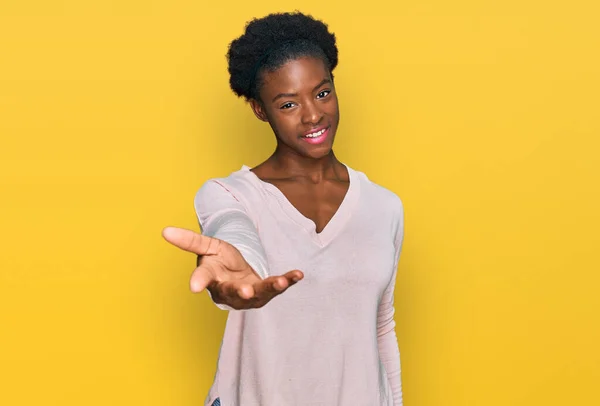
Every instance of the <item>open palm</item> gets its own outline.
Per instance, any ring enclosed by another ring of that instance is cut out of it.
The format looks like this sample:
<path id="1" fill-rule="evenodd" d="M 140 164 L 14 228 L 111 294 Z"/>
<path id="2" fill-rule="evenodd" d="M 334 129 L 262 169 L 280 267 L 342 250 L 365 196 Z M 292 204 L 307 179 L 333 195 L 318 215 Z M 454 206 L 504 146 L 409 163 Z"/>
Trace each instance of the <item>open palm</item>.
<path id="1" fill-rule="evenodd" d="M 190 287 L 193 292 L 200 292 L 207 289 L 215 303 L 223 304 L 236 309 L 245 309 L 260 308 L 303 278 L 303 273 L 298 270 L 292 270 L 283 275 L 269 277 L 263 280 L 246 261 L 240 252 L 232 245 L 222 240 L 206 236 L 187 229 L 168 227 L 163 230 L 162 236 L 170 243 L 181 249 L 198 255 L 197 266 L 190 279 Z"/>

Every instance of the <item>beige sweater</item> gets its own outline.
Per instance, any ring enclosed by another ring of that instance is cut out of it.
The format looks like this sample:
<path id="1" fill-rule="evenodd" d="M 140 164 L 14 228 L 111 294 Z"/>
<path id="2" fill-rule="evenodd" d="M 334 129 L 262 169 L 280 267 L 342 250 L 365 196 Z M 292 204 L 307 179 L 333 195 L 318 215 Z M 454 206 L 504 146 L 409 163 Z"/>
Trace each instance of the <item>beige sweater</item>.
<path id="1" fill-rule="evenodd" d="M 369 180 L 366 175 L 347 167 L 350 175 L 350 186 L 341 206 L 324 229 L 317 234 L 314 222 L 301 214 L 274 185 L 262 181 L 246 166 L 226 177 L 208 180 L 195 196 L 195 209 L 204 234 L 227 241 L 236 247 L 260 277 L 279 275 L 294 269 L 304 271 L 304 279 L 262 308 L 239 311 L 218 306 L 229 311 L 215 378 L 205 405 L 210 405 L 218 396 L 223 406 L 292 406 L 296 405 L 351 406 L 402 406 L 401 366 L 394 319 L 394 286 L 404 232 L 403 204 L 397 195 Z"/>

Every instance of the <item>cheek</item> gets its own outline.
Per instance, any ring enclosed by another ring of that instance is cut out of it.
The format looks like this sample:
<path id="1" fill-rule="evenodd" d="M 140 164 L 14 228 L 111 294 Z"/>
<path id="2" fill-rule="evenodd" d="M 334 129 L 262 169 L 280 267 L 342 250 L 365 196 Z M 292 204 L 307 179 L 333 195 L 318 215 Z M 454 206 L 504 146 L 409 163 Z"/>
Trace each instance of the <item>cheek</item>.
<path id="1" fill-rule="evenodd" d="M 337 94 L 334 94 L 333 96 L 327 104 L 328 106 L 327 108 L 333 111 L 334 110 L 336 110 L 337 111 L 339 107 L 339 103 L 338 99 Z"/>
<path id="2" fill-rule="evenodd" d="M 339 118 L 339 109 L 337 97 L 329 103 L 328 104 L 326 108 L 327 110 L 327 114 L 335 118 Z"/>
<path id="3" fill-rule="evenodd" d="M 277 135 L 281 136 L 285 136 L 291 134 L 295 134 L 298 120 L 293 113 L 280 112 L 276 111 L 270 114 L 269 119 L 270 124 L 273 129 Z"/>

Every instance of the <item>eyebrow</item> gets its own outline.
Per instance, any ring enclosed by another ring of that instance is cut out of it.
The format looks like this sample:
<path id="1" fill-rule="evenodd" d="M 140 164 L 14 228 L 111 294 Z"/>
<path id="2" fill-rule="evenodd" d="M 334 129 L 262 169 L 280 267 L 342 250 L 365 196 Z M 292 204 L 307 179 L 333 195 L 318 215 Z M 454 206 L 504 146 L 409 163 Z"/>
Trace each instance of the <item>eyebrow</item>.
<path id="1" fill-rule="evenodd" d="M 281 93 L 279 94 L 273 98 L 272 102 L 274 102 L 279 99 L 281 98 L 288 97 L 293 97 L 297 96 L 297 93 Z M 318 85 L 313 88 L 313 92 L 317 90 L 317 89 L 325 84 L 330 83 L 331 83 L 331 80 L 327 78 L 324 78 Z"/>

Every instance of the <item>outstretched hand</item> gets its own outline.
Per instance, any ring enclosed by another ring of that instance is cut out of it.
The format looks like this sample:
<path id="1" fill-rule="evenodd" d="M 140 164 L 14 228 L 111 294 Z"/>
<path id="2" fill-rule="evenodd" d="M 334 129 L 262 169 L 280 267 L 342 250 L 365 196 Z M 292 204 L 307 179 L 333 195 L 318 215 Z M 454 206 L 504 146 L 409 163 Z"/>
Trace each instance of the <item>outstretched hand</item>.
<path id="1" fill-rule="evenodd" d="M 226 305 L 238 310 L 245 309 L 260 308 L 303 278 L 303 273 L 298 270 L 292 270 L 281 276 L 274 276 L 263 279 L 257 274 L 245 260 L 239 251 L 232 245 L 222 240 L 202 235 L 190 230 L 174 227 L 166 227 L 161 234 L 170 243 L 181 249 L 198 255 L 197 267 L 192 274 L 190 281 L 190 287 L 193 292 L 198 293 L 206 289 L 210 292 L 212 298 L 215 303 Z"/>

